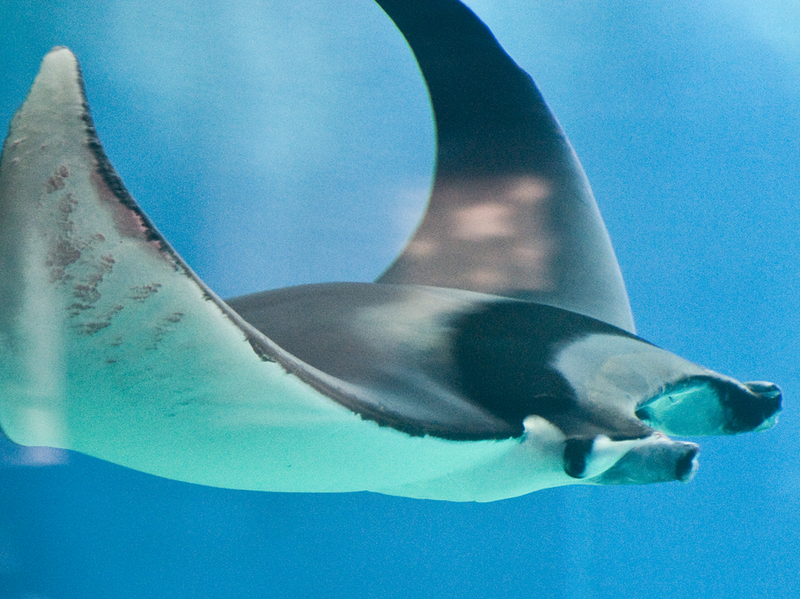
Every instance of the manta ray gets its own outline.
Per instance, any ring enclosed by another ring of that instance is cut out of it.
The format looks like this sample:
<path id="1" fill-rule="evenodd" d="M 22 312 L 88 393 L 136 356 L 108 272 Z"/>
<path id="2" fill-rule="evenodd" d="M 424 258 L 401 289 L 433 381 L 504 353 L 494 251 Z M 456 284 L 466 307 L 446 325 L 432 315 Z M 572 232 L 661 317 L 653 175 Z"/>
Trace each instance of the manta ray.
<path id="1" fill-rule="evenodd" d="M 768 382 L 741 382 L 691 363 L 638 337 L 620 269 L 590 186 L 575 153 L 531 78 L 508 56 L 485 25 L 458 0 L 376 0 L 409 43 L 429 90 L 437 135 L 435 179 L 426 212 L 406 247 L 376 282 L 303 285 L 221 300 L 186 264 L 131 197 L 106 156 L 92 124 L 78 63 L 69 49 L 58 47 L 46 55 L 28 96 L 12 120 L 0 170 L 0 428 L 14 444 L 72 450 L 162 477 L 223 488 L 299 492 L 367 492 L 452 501 L 491 501 L 570 484 L 637 484 L 690 479 L 696 470 L 698 445 L 672 436 L 724 435 L 769 429 L 782 406 L 780 388 Z"/>

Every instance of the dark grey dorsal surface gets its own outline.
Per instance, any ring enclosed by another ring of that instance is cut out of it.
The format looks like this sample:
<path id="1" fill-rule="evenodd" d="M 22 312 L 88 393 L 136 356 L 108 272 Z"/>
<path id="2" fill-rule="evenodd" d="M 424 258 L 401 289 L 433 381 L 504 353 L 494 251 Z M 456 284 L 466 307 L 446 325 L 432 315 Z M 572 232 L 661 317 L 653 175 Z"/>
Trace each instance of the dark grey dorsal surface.
<path id="1" fill-rule="evenodd" d="M 496 439 L 522 436 L 524 419 L 531 415 L 543 416 L 570 437 L 592 438 L 599 433 L 615 438 L 638 438 L 651 433 L 650 428 L 633 421 L 621 429 L 618 422 L 579 404 L 574 391 L 553 365 L 555 354 L 569 343 L 595 332 L 630 337 L 628 333 L 596 320 L 545 305 L 454 290 L 375 284 L 342 283 L 293 287 L 236 298 L 227 302 L 236 312 L 281 347 L 310 366 L 345 383 L 332 397 L 363 417 L 414 435 L 428 435 L 461 440 Z"/>

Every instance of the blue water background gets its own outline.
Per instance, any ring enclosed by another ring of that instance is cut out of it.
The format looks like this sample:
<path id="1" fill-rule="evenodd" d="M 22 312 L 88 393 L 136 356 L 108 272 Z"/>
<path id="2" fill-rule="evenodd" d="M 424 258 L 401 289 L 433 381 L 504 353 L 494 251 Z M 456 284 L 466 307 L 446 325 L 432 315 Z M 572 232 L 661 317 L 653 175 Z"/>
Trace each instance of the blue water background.
<path id="1" fill-rule="evenodd" d="M 44 456 L 55 464 L 31 466 L 15 448 L 3 445 L 0 472 L 0 599 L 311 597 L 320 598 L 618 598 L 653 596 L 693 599 L 797 598 L 800 592 L 800 191 L 800 4 L 778 0 L 675 0 L 668 2 L 482 0 L 469 2 L 519 64 L 531 73 L 572 141 L 592 184 L 623 270 L 640 336 L 685 357 L 743 380 L 770 379 L 783 387 L 787 406 L 775 431 L 733 438 L 701 439 L 701 469 L 693 482 L 640 487 L 555 489 L 493 504 L 451 504 L 366 494 L 302 495 L 226 491 L 166 481 L 75 454 Z M 434 136 L 426 92 L 410 52 L 389 19 L 370 0 L 239 0 L 211 4 L 181 0 L 21 0 L 4 2 L 0 11 L 0 123 L 6 124 L 25 96 L 43 55 L 54 45 L 68 45 L 81 60 L 90 104 L 104 148 L 132 194 L 186 261 L 223 297 L 299 283 L 373 280 L 388 265 L 420 218 L 433 171 Z"/>

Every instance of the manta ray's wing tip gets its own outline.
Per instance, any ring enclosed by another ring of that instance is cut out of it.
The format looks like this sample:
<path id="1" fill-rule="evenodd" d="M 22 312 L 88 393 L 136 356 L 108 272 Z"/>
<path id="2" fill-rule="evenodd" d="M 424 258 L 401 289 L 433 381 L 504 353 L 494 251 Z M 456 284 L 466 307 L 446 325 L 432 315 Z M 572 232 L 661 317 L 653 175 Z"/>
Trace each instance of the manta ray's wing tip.
<path id="1" fill-rule="evenodd" d="M 71 71 L 75 73 L 79 72 L 78 62 L 74 53 L 67 46 L 54 46 L 43 58 L 41 64 L 39 74 L 37 78 L 49 79 L 60 73 Z"/>
<path id="2" fill-rule="evenodd" d="M 52 119 L 71 113 L 85 114 L 87 110 L 80 66 L 74 54 L 66 46 L 55 46 L 42 59 L 39 71 L 25 101 L 16 116 L 17 122 L 22 119 L 30 123 L 34 118 L 40 122 L 42 130 L 52 125 Z M 12 131 L 15 124 L 12 120 Z"/>

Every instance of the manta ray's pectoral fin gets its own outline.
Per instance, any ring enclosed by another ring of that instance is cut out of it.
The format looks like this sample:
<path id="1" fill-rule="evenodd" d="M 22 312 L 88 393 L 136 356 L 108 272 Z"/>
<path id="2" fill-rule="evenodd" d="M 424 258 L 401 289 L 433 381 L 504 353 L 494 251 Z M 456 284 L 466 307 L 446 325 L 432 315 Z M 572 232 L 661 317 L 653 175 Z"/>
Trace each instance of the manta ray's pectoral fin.
<path id="1" fill-rule="evenodd" d="M 457 1 L 433 2 L 426 0 L 377 0 L 410 43 L 430 91 L 437 132 L 437 163 L 435 180 L 427 212 L 407 247 L 377 282 L 427 285 L 462 289 L 531 300 L 588 315 L 633 333 L 634 325 L 625 287 L 611 243 L 585 174 L 564 133 L 530 77 L 509 57 L 485 25 L 466 7 Z"/>
<path id="2" fill-rule="evenodd" d="M 155 229 L 128 193 L 106 158 L 92 126 L 77 61 L 69 50 L 59 47 L 48 54 L 26 100 L 13 119 L 0 164 L 0 421 L 0 427 L 15 444 L 69 449 L 170 478 L 228 487 L 282 489 L 325 488 L 326 467 L 305 469 L 306 475 L 294 475 L 310 454 L 318 462 L 322 453 L 317 441 L 329 422 L 360 424 L 357 416 L 332 403 L 309 383 L 314 375 L 302 376 L 281 357 L 292 360 L 221 301 L 192 272 Z M 328 490 L 340 490 L 347 477 L 333 475 Z M 313 452 L 303 439 L 317 444 Z"/>

